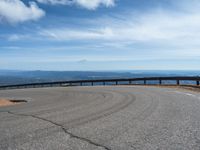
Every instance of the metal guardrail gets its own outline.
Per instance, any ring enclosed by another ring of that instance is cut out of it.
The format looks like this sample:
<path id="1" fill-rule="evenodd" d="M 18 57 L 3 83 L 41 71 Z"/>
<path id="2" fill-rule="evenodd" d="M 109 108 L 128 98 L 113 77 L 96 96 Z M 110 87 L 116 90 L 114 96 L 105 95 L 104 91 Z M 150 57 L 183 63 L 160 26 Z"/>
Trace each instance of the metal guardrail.
<path id="1" fill-rule="evenodd" d="M 96 84 L 94 83 L 102 83 L 103 86 L 108 85 L 107 83 L 113 82 L 115 86 L 116 85 L 120 85 L 120 82 L 128 82 L 129 85 L 134 85 L 134 83 L 132 82 L 138 81 L 142 81 L 141 85 L 148 85 L 148 82 L 146 81 L 158 81 L 158 85 L 163 85 L 163 81 L 176 81 L 176 85 L 180 85 L 181 83 L 181 81 L 195 81 L 195 85 L 199 86 L 200 84 L 200 78 L 199 76 L 195 77 L 191 77 L 187 76 L 188 77 L 179 76 L 175 76 L 177 77 L 154 77 L 136 78 L 126 78 L 114 79 L 88 80 L 80 80 L 68 81 L 50 82 L 38 83 L 22 84 L 10 85 L 0 86 L 1 91 L 2 90 L 9 89 L 14 89 L 33 88 L 49 87 L 68 86 L 84 86 L 85 84 L 93 86 Z"/>

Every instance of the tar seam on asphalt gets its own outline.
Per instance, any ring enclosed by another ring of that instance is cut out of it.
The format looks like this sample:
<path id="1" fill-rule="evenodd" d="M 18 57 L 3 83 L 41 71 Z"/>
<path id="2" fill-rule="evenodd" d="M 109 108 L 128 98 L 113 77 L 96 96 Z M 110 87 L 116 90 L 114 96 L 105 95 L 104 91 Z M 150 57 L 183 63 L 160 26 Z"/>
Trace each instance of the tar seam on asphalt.
<path id="1" fill-rule="evenodd" d="M 13 115 L 22 116 L 30 117 L 38 119 L 52 124 L 58 127 L 59 127 L 67 134 L 72 138 L 75 138 L 79 140 L 84 141 L 88 143 L 97 147 L 100 147 L 105 149 L 106 150 L 112 150 L 106 146 L 96 143 L 86 138 L 77 136 L 78 135 L 75 135 L 67 130 L 68 129 L 65 129 L 63 125 L 57 123 L 47 119 L 39 117 L 40 116 L 31 115 L 23 114 L 19 114 L 9 111 L 4 111 L 6 112 Z"/>

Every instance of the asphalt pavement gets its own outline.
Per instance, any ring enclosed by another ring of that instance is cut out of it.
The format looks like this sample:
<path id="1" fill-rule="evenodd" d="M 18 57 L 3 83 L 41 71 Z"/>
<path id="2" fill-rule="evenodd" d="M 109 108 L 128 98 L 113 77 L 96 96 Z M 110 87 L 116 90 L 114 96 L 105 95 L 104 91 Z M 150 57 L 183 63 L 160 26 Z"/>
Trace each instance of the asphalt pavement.
<path id="1" fill-rule="evenodd" d="M 29 102 L 11 106 L 0 107 L 0 150 L 97 150 L 154 150 L 158 149 L 171 150 L 200 150 L 200 93 L 174 88 L 145 87 L 145 86 L 104 86 L 100 87 L 70 87 L 44 88 L 9 90 L 0 90 L 0 98 L 11 99 L 21 99 L 26 100 Z"/>

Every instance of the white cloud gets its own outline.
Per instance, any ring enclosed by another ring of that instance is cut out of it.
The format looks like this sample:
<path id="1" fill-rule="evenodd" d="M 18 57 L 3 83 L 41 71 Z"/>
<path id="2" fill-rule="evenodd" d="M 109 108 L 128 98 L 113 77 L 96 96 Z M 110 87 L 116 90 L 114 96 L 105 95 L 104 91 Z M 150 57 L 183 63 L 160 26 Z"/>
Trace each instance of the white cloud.
<path id="1" fill-rule="evenodd" d="M 106 39 L 104 40 L 112 38 L 113 35 L 114 37 L 112 30 L 111 30 L 108 28 L 97 29 L 83 30 L 78 30 L 67 28 L 64 28 L 60 29 L 55 29 L 41 30 L 39 34 L 46 37 L 60 41 L 65 40 L 86 40 L 90 39 L 91 40 L 95 40 L 100 39 L 98 40 Z"/>
<path id="2" fill-rule="evenodd" d="M 50 4 L 54 5 L 59 4 L 66 5 L 70 5 L 74 4 L 90 10 L 94 10 L 100 6 L 101 5 L 103 5 L 107 7 L 111 7 L 115 5 L 115 0 L 37 0 L 38 2 L 46 4 Z"/>
<path id="3" fill-rule="evenodd" d="M 63 5 L 70 4 L 70 0 L 36 0 L 40 3 L 49 4 L 55 5 L 59 4 Z"/>
<path id="4" fill-rule="evenodd" d="M 134 43 L 139 42 L 148 43 L 146 42 L 153 43 L 159 45 L 163 45 L 164 43 L 168 43 L 168 45 L 173 45 L 180 46 L 184 44 L 189 46 L 194 45 L 200 45 L 200 10 L 193 10 L 189 11 L 191 6 L 187 8 L 187 10 L 185 6 L 184 9 L 179 8 L 178 12 L 173 10 L 169 11 L 166 9 L 155 9 L 150 12 L 141 14 L 139 13 L 135 14 L 131 13 L 131 12 L 125 15 L 113 18 L 107 18 L 95 19 L 91 24 L 91 21 L 85 23 L 87 27 L 81 29 L 67 28 L 64 27 L 56 29 L 47 29 L 40 31 L 40 34 L 49 38 L 60 40 L 100 40 L 104 41 L 106 40 L 114 43 L 123 42 L 132 42 Z M 91 26 L 87 28 L 88 23 Z M 84 27 L 84 20 L 82 23 Z"/>
<path id="5" fill-rule="evenodd" d="M 74 0 L 77 4 L 88 9 L 95 9 L 101 5 L 101 4 L 106 6 L 107 7 L 114 6 L 115 3 L 114 0 Z"/>
<path id="6" fill-rule="evenodd" d="M 45 12 L 37 6 L 37 4 L 33 2 L 29 2 L 29 6 L 27 6 L 20 0 L 1 0 L 0 3 L 0 20 L 1 22 L 4 21 L 11 23 L 18 23 L 27 21 L 32 20 L 37 20 L 45 15 Z"/>
<path id="7" fill-rule="evenodd" d="M 20 34 L 13 34 L 8 36 L 7 37 L 8 41 L 17 41 L 27 39 L 31 38 L 30 37 L 30 35 Z"/>

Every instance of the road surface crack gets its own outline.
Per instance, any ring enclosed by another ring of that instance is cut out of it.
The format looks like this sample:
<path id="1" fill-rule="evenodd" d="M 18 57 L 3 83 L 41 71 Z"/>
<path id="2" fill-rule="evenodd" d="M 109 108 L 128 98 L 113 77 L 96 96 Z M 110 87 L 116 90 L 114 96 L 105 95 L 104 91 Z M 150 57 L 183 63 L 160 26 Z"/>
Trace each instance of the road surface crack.
<path id="1" fill-rule="evenodd" d="M 37 116 L 36 115 L 20 114 L 9 111 L 6 112 L 13 115 L 22 116 L 30 117 L 34 118 L 50 123 L 58 127 L 59 127 L 67 134 L 72 138 L 78 139 L 79 140 L 84 141 L 88 143 L 97 147 L 100 147 L 106 150 L 111 150 L 110 148 L 106 146 L 92 141 L 92 140 L 82 137 L 76 135 L 70 132 L 61 124 L 59 124 L 53 121 Z"/>

